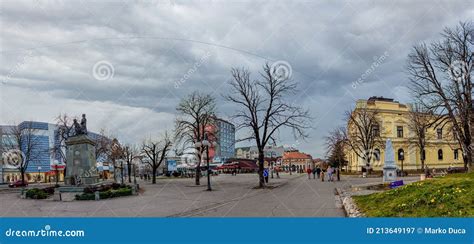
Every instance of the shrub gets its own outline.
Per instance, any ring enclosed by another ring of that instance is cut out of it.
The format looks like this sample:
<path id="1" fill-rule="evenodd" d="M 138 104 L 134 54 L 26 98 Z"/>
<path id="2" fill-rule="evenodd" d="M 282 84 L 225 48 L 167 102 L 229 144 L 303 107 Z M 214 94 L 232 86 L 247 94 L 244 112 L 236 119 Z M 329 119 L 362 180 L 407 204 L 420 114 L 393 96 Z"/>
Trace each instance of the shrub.
<path id="1" fill-rule="evenodd" d="M 27 190 L 26 195 L 27 198 L 36 199 L 45 199 L 50 195 L 53 193 L 49 194 L 43 189 L 34 188 L 32 189 Z M 53 191 L 54 193 L 54 188 Z"/>
<path id="2" fill-rule="evenodd" d="M 111 187 L 115 190 L 121 187 L 121 184 L 117 183 L 112 183 Z"/>
<path id="3" fill-rule="evenodd" d="M 91 193 L 85 193 L 83 194 L 76 194 L 75 197 L 76 200 L 95 200 L 95 194 Z"/>

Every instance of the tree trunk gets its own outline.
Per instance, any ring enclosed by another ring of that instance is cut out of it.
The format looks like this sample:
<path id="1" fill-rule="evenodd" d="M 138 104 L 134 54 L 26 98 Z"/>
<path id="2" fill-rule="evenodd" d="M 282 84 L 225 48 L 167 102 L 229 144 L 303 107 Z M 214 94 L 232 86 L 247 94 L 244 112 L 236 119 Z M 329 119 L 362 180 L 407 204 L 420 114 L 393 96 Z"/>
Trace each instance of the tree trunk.
<path id="1" fill-rule="evenodd" d="M 132 166 L 129 162 L 127 165 L 128 171 L 128 178 L 130 184 L 132 182 L 131 179 Z"/>
<path id="2" fill-rule="evenodd" d="M 263 150 L 261 151 L 259 151 L 258 163 L 259 169 L 258 168 L 259 182 L 259 187 L 261 188 L 265 187 L 265 183 L 263 174 L 264 168 L 264 155 Z"/>
<path id="3" fill-rule="evenodd" d="M 153 167 L 152 172 L 152 184 L 156 184 L 156 175 L 157 167 Z"/>
<path id="4" fill-rule="evenodd" d="M 196 185 L 200 185 L 201 167 L 200 169 L 201 161 L 201 153 L 199 149 L 199 152 L 197 156 L 198 156 L 198 162 L 196 166 L 195 184 Z"/>
<path id="5" fill-rule="evenodd" d="M 26 182 L 25 181 L 24 179 L 25 177 L 24 178 L 25 172 L 25 171 L 23 168 L 21 171 L 21 175 L 22 183 Z"/>
<path id="6" fill-rule="evenodd" d="M 464 155 L 463 153 L 464 167 L 466 171 L 468 170 L 472 171 L 472 165 L 473 155 L 471 150 L 469 148 Z"/>
<path id="7" fill-rule="evenodd" d="M 124 171 L 123 162 L 121 162 L 121 184 L 124 184 Z"/>

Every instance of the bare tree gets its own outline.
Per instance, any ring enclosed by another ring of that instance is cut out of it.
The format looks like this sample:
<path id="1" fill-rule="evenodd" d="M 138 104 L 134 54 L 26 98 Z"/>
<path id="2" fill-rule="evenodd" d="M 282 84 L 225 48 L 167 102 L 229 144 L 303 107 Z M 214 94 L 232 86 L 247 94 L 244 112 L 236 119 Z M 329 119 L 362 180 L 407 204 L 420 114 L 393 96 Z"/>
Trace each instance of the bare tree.
<path id="1" fill-rule="evenodd" d="M 427 143 L 428 138 L 429 140 L 429 135 L 426 131 L 432 126 L 433 122 L 433 113 L 421 105 L 419 104 L 414 104 L 411 109 L 408 115 L 408 128 L 414 132 L 414 140 L 410 140 L 410 144 L 414 145 L 418 148 L 420 155 L 421 165 L 421 169 L 424 169 L 425 163 L 425 150 Z"/>
<path id="2" fill-rule="evenodd" d="M 128 145 L 124 147 L 124 157 L 127 164 L 128 176 L 129 183 L 131 183 L 131 179 L 132 165 L 134 159 L 139 158 L 138 151 L 138 149 L 133 145 Z"/>
<path id="3" fill-rule="evenodd" d="M 115 173 L 117 169 L 117 168 L 121 170 L 121 182 L 123 185 L 123 165 L 124 151 L 118 139 L 114 138 L 106 145 L 107 148 L 105 154 L 106 156 L 107 154 L 107 159 L 111 161 L 113 165 L 114 169 L 114 180 L 117 181 L 117 178 Z M 119 159 L 121 164 L 119 167 L 117 163 L 118 163 Z"/>
<path id="4" fill-rule="evenodd" d="M 203 146 L 196 148 L 195 147 L 196 142 L 201 142 L 207 138 L 210 131 L 207 131 L 206 127 L 215 127 L 215 117 L 216 105 L 214 97 L 210 95 L 197 92 L 194 92 L 189 95 L 180 101 L 176 109 L 178 113 L 178 117 L 176 119 L 175 134 L 176 132 L 176 142 L 181 144 L 185 149 L 182 150 L 191 149 L 195 150 L 197 159 L 195 184 L 200 185 L 201 168 L 202 156 L 205 150 Z"/>
<path id="5" fill-rule="evenodd" d="M 69 137 L 74 135 L 74 131 L 72 123 L 72 119 L 66 114 L 60 114 L 55 118 L 57 130 L 55 137 L 56 143 L 54 143 L 52 148 L 50 149 L 54 156 L 59 159 L 66 165 L 63 171 L 65 175 L 67 164 L 67 158 L 66 156 L 67 146 L 66 142 Z M 58 185 L 59 177 L 59 173 L 56 167 L 56 182 Z"/>
<path id="6" fill-rule="evenodd" d="M 328 136 L 325 137 L 326 151 L 326 153 L 329 163 L 336 167 L 342 169 L 346 162 L 345 151 L 345 143 L 344 128 L 338 128 L 331 131 Z"/>
<path id="7" fill-rule="evenodd" d="M 230 83 L 232 89 L 227 99 L 240 107 L 236 114 L 232 117 L 237 121 L 237 129 L 241 129 L 245 128 L 249 130 L 248 136 L 242 139 L 255 141 L 258 150 L 259 178 L 259 187 L 265 187 L 263 174 L 264 168 L 264 148 L 269 143 L 274 143 L 276 134 L 283 128 L 288 128 L 292 130 L 294 136 L 304 138 L 308 136 L 305 132 L 305 129 L 309 128 L 309 121 L 310 117 L 308 111 L 301 108 L 286 101 L 288 96 L 296 93 L 296 83 L 287 75 L 281 74 L 277 67 L 271 67 L 268 63 L 263 66 L 260 80 L 251 80 L 249 71 L 243 68 L 239 69 L 233 68 L 231 72 L 233 78 Z"/>
<path id="8" fill-rule="evenodd" d="M 19 125 L 11 128 L 10 134 L 13 138 L 13 140 L 9 140 L 6 142 L 10 145 L 6 146 L 16 155 L 12 155 L 15 157 L 16 161 L 13 162 L 15 167 L 20 171 L 21 177 L 22 182 L 25 182 L 25 173 L 28 167 L 31 162 L 38 162 L 41 158 L 41 154 L 48 152 L 48 148 L 43 150 L 41 143 L 40 138 L 37 134 L 38 130 L 33 126 L 33 122 L 24 122 Z"/>
<path id="9" fill-rule="evenodd" d="M 411 83 L 411 89 L 422 105 L 426 108 L 435 112 L 438 116 L 435 127 L 442 126 L 449 123 L 453 128 L 453 132 L 463 153 L 464 166 L 472 168 L 473 155 L 472 140 L 472 130 L 473 104 L 472 100 L 473 94 L 471 75 L 473 69 L 474 55 L 473 49 L 474 41 L 474 31 L 472 22 L 461 22 L 456 28 L 445 28 L 442 34 L 442 40 L 432 43 L 428 46 L 424 43 L 414 46 L 412 51 L 409 55 L 407 68 Z"/>
<path id="10" fill-rule="evenodd" d="M 375 148 L 383 145 L 380 135 L 380 126 L 377 119 L 378 110 L 374 109 L 370 109 L 366 107 L 357 108 L 352 111 L 346 112 L 346 118 L 348 125 L 347 130 L 343 131 L 345 140 L 344 140 L 347 147 L 351 149 L 359 158 L 363 159 L 366 168 L 370 170 L 371 166 L 371 161 L 376 153 Z"/>
<path id="11" fill-rule="evenodd" d="M 95 142 L 95 152 L 96 160 L 105 159 L 110 159 L 112 147 L 113 140 L 110 139 L 110 136 L 108 136 L 105 129 L 101 129 L 99 135 L 93 137 L 93 141 Z"/>
<path id="12" fill-rule="evenodd" d="M 165 159 L 172 146 L 172 142 L 168 134 L 169 133 L 165 133 L 164 137 L 160 140 L 155 141 L 150 139 L 151 140 L 144 141 L 141 149 L 143 154 L 149 159 L 145 161 L 151 168 L 153 177 L 152 180 L 152 184 L 156 184 L 156 180 L 157 170 L 162 163 Z"/>

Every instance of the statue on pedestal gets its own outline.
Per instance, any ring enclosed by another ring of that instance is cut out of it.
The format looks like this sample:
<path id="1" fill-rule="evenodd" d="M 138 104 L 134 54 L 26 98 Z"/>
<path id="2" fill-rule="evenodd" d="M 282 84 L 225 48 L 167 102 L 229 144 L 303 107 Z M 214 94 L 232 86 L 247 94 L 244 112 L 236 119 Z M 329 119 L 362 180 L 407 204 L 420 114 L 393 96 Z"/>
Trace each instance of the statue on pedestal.
<path id="1" fill-rule="evenodd" d="M 86 114 L 82 114 L 81 124 L 79 125 L 81 125 L 82 133 L 87 135 L 88 134 L 87 129 L 87 125 L 86 125 L 87 123 Z"/>
<path id="2" fill-rule="evenodd" d="M 75 135 L 87 135 L 87 122 L 86 115 L 84 114 L 82 114 L 82 117 L 80 125 L 77 120 L 78 119 L 74 119 L 73 121 L 73 125 L 75 133 Z"/>

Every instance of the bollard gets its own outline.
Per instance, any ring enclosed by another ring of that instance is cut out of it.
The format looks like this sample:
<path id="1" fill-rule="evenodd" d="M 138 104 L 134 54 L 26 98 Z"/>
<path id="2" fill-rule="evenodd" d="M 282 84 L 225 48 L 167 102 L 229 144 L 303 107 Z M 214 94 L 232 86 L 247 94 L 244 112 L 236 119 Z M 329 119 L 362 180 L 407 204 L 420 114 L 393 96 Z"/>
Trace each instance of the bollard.
<path id="1" fill-rule="evenodd" d="M 95 191 L 95 199 L 96 201 L 100 200 L 100 195 L 99 191 Z"/>
<path id="2" fill-rule="evenodd" d="M 60 192 L 59 188 L 55 188 L 54 190 L 53 199 L 55 201 L 62 201 L 61 193 Z"/>
<path id="3" fill-rule="evenodd" d="M 420 174 L 420 181 L 424 181 L 426 179 L 426 175 L 424 174 Z"/>

